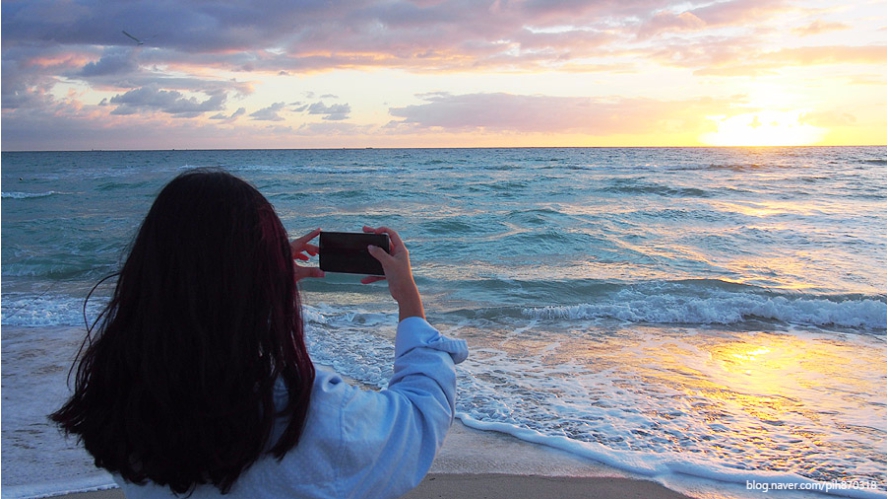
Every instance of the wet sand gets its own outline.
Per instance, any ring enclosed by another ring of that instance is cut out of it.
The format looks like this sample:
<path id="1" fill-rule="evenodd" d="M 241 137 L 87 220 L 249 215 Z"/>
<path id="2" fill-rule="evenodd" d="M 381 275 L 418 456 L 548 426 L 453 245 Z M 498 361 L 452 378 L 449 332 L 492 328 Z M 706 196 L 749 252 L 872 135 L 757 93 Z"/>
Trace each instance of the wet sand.
<path id="1" fill-rule="evenodd" d="M 456 421 L 452 428 L 428 475 L 417 488 L 405 495 L 403 499 L 467 498 L 490 499 L 536 499 L 544 497 L 567 499 L 594 497 L 600 499 L 645 498 L 654 499 L 687 499 L 687 497 L 651 481 L 635 478 L 623 472 L 558 450 L 524 442 L 508 435 L 471 429 Z M 61 497 L 68 499 L 122 499 L 125 495 L 118 489 L 67 494 Z"/>

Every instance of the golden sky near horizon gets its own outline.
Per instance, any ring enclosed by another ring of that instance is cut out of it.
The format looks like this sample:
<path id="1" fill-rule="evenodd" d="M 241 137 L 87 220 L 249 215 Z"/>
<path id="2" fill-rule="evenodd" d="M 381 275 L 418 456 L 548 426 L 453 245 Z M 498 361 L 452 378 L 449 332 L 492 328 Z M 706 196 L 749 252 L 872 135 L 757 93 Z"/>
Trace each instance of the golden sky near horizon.
<path id="1" fill-rule="evenodd" d="M 169 149 L 367 147 L 883 145 L 886 139 L 886 1 L 838 1 L 740 0 L 685 2 L 662 0 L 497 0 L 484 2 L 440 0 L 246 2 L 240 1 L 3 1 L 2 5 L 2 150 Z"/>

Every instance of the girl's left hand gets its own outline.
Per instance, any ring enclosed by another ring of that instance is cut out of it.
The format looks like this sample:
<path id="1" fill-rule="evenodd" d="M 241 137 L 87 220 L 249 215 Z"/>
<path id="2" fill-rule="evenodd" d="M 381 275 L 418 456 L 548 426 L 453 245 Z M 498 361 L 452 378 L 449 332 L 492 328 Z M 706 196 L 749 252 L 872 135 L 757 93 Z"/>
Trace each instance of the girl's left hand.
<path id="1" fill-rule="evenodd" d="M 294 240 L 290 244 L 292 255 L 294 259 L 294 266 L 295 280 L 298 281 L 306 277 L 319 278 L 324 277 L 325 273 L 316 267 L 304 267 L 296 264 L 295 260 L 308 261 L 310 257 L 317 255 L 319 250 L 317 245 L 311 244 L 310 241 L 317 237 L 320 233 L 322 229 L 318 228 L 307 234 Z"/>

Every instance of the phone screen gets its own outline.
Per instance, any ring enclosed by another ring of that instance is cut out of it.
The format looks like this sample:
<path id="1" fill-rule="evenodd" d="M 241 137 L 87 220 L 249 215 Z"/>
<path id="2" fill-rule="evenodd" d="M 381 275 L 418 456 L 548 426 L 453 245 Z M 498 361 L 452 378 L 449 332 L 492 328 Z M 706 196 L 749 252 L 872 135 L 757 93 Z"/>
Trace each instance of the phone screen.
<path id="1" fill-rule="evenodd" d="M 322 271 L 333 272 L 372 275 L 385 275 L 382 266 L 367 250 L 368 245 L 375 245 L 389 252 L 389 238 L 387 234 L 328 232 L 322 231 L 319 240 L 319 264 Z"/>

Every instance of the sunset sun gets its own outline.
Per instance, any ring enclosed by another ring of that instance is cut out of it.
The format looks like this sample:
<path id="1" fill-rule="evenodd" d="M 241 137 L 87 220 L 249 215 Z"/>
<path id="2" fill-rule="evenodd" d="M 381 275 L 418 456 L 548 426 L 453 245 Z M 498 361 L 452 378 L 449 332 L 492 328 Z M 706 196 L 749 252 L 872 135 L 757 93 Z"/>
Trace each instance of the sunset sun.
<path id="1" fill-rule="evenodd" d="M 754 113 L 747 113 L 729 117 L 721 116 L 709 117 L 715 124 L 718 129 L 714 132 L 707 133 L 699 137 L 702 143 L 713 146 L 800 146 L 817 144 L 825 135 L 828 131 L 804 122 L 804 113 L 800 111 L 785 112 L 781 111 L 763 111 Z"/>

